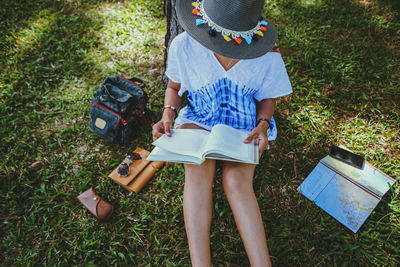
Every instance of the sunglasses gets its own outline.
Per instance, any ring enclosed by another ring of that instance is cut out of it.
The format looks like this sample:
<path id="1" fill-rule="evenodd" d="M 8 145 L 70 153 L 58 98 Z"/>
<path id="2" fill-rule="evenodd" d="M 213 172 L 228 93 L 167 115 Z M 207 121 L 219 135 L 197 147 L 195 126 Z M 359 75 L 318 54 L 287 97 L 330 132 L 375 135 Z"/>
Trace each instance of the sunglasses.
<path id="1" fill-rule="evenodd" d="M 129 155 L 124 159 L 129 162 L 129 164 L 126 162 L 121 163 L 118 168 L 117 171 L 118 175 L 121 176 L 129 176 L 130 165 L 134 162 L 141 159 L 141 157 L 139 153 L 133 152 L 133 154 Z"/>

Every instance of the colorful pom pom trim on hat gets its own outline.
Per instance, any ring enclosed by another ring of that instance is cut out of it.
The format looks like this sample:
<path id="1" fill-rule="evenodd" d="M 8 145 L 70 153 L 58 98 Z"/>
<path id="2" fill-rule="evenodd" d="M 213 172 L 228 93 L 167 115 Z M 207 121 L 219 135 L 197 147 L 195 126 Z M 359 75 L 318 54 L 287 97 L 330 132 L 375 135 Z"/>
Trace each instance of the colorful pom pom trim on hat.
<path id="1" fill-rule="evenodd" d="M 196 19 L 196 27 L 207 23 L 210 28 L 208 32 L 213 38 L 216 34 L 216 32 L 220 32 L 225 41 L 229 42 L 233 39 L 239 46 L 242 42 L 243 38 L 249 46 L 252 41 L 257 41 L 257 36 L 264 37 L 263 31 L 264 33 L 267 29 L 268 22 L 262 18 L 260 20 L 257 25 L 253 28 L 247 31 L 236 31 L 228 29 L 218 25 L 211 20 L 207 15 L 202 4 L 202 0 L 196 0 L 196 2 L 193 2 L 192 5 L 194 8 L 191 13 L 195 15 L 201 17 L 201 19 Z"/>

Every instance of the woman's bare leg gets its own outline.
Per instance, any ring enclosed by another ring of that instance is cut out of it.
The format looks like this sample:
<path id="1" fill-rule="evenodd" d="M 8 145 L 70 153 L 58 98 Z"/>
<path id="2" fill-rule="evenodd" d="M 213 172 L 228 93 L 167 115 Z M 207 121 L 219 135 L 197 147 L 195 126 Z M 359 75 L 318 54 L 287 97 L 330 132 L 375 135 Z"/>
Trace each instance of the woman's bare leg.
<path id="1" fill-rule="evenodd" d="M 212 189 L 215 172 L 215 160 L 206 160 L 203 164 L 197 165 L 185 164 L 185 178 L 183 206 L 185 226 L 189 245 L 192 266 L 211 266 L 210 243 L 210 229 L 212 213 Z M 197 126 L 190 124 L 185 124 L 178 128 L 201 128 Z"/>
<path id="2" fill-rule="evenodd" d="M 255 166 L 256 165 L 232 162 L 223 162 L 223 186 L 234 216 L 241 237 L 248 255 L 251 266 L 271 266 L 263 223 L 258 204 L 253 188 L 253 178 Z"/>

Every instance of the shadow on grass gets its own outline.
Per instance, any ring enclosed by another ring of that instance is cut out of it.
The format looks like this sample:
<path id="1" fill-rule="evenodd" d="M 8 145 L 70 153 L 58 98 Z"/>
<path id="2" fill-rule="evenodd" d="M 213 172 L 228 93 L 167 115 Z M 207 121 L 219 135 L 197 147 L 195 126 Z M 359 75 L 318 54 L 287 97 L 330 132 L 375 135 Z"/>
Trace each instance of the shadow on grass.
<path id="1" fill-rule="evenodd" d="M 393 119 L 397 117 L 400 98 L 398 86 L 400 79 L 398 72 L 400 68 L 399 61 L 398 42 L 400 38 L 396 37 L 396 33 L 400 24 L 399 20 L 394 17 L 395 13 L 389 7 L 374 3 L 368 8 L 355 1 L 342 0 L 338 1 L 314 1 L 282 1 L 277 7 L 281 12 L 268 11 L 270 17 L 274 18 L 281 29 L 280 45 L 295 51 L 295 55 L 284 56 L 293 85 L 294 93 L 292 97 L 300 98 L 304 101 L 294 101 L 294 105 L 284 105 L 284 108 L 289 108 L 292 113 L 297 113 L 295 118 L 291 116 L 293 124 L 290 128 L 299 129 L 298 133 L 309 134 L 310 138 L 304 138 L 297 143 L 289 146 L 286 154 L 291 151 L 308 151 L 319 158 L 325 154 L 335 134 L 335 127 L 347 123 L 347 118 L 355 117 L 362 118 L 366 121 L 377 119 L 392 128 Z M 288 132 L 289 138 L 293 137 L 296 133 Z M 287 121 L 282 122 L 284 133 Z M 312 144 L 312 148 L 306 146 Z"/>
<path id="2" fill-rule="evenodd" d="M 3 1 L 0 13 L 2 19 L 0 24 L 1 46 L 0 65 L 2 69 L 0 77 L 0 151 L 2 158 L 0 165 L 1 191 L 1 206 L 0 217 L 2 221 L 1 228 L 1 251 L 0 262 L 18 263 L 22 264 L 29 261 L 33 264 L 41 262 L 45 255 L 50 256 L 49 262 L 57 263 L 57 257 L 47 250 L 45 243 L 48 238 L 57 239 L 53 245 L 61 247 L 70 246 L 58 236 L 64 231 L 57 221 L 64 220 L 62 224 L 71 222 L 64 216 L 71 217 L 76 203 L 68 203 L 76 196 L 76 190 L 90 186 L 90 182 L 98 179 L 98 157 L 78 158 L 71 149 L 82 149 L 83 155 L 89 145 L 95 146 L 96 139 L 91 136 L 85 138 L 84 145 L 77 143 L 84 139 L 87 132 L 86 108 L 81 107 L 86 104 L 98 81 L 105 77 L 93 77 L 101 71 L 89 53 L 99 45 L 99 33 L 104 22 L 100 16 L 91 14 L 90 9 L 99 4 L 110 1 Z M 44 167 L 41 171 L 30 170 L 29 165 L 39 159 Z M 46 124 L 57 126 L 46 132 Z M 107 151 L 114 151 L 116 147 L 108 146 Z M 75 118 L 66 124 L 64 118 Z M 71 107 L 80 106 L 80 111 Z M 79 176 L 74 177 L 74 172 L 79 172 Z M 80 166 L 75 166 L 79 162 L 85 162 Z M 76 230 L 71 231 L 71 238 Z M 61 260 L 66 264 L 67 258 Z M 83 259 L 84 253 L 79 258 Z M 63 91 L 68 87 L 69 91 Z"/>
<path id="3" fill-rule="evenodd" d="M 1 128 L 0 133 L 4 144 L 1 148 L 3 155 L 11 154 L 12 158 L 6 157 L 6 161 L 16 162 L 27 160 L 24 151 L 30 151 L 30 160 L 37 157 L 39 153 L 31 150 L 44 141 L 34 130 L 44 122 L 48 122 L 64 112 L 64 108 L 67 104 L 64 99 L 56 96 L 63 93 L 59 88 L 64 81 L 73 77 L 79 77 L 95 66 L 87 55 L 88 50 L 97 45 L 96 36 L 87 28 L 101 28 L 100 20 L 88 17 L 84 6 L 77 8 L 72 7 L 66 2 L 43 1 L 38 4 L 34 4 L 35 1 L 24 3 L 9 1 L 7 6 L 12 10 L 18 8 L 17 17 L 9 20 L 15 24 L 9 26 L 19 32 L 19 34 L 6 58 L 1 63 L 4 67 L 1 77 L 1 85 L 2 89 L 1 96 Z M 28 19 L 30 23 L 17 21 L 25 12 L 36 19 Z M 19 26 L 25 29 L 16 30 Z"/>
<path id="4" fill-rule="evenodd" d="M 48 209 L 49 205 L 59 206 L 58 202 L 48 203 L 58 197 L 49 195 L 50 187 L 44 183 L 50 179 L 59 179 L 64 176 L 60 165 L 53 172 L 40 174 L 28 170 L 29 164 L 59 148 L 59 143 L 51 144 L 46 137 L 36 131 L 44 123 L 53 122 L 56 116 L 62 115 L 66 104 L 58 98 L 59 88 L 64 80 L 88 71 L 93 65 L 85 52 L 96 44 L 96 38 L 87 31 L 87 27 L 100 27 L 100 21 L 88 17 L 84 5 L 78 8 L 65 1 L 2 1 L 1 13 L 2 21 L 0 28 L 3 42 L 1 51 L 0 102 L 0 132 L 2 161 L 0 174 L 2 182 L 1 189 L 1 219 L 8 224 L 2 224 L 2 251 L 0 261 L 7 259 L 14 264 L 28 261 L 29 255 L 34 255 L 32 248 L 43 240 L 44 225 L 43 220 L 56 215 Z M 31 246 L 15 250 L 19 242 L 25 242 Z M 42 187 L 43 198 L 37 195 L 37 187 Z M 27 224 L 21 226 L 22 231 L 18 230 L 21 220 Z M 46 233 L 53 235 L 54 229 Z"/>
<path id="5" fill-rule="evenodd" d="M 50 122 L 67 111 L 69 106 L 75 105 L 76 94 L 82 98 L 86 98 L 91 94 L 97 83 L 105 78 L 100 74 L 100 68 L 90 53 L 99 45 L 99 36 L 104 22 L 102 18 L 89 13 L 90 8 L 101 3 L 114 1 L 28 1 L 21 2 L 14 1 L 7 1 L 1 9 L 3 20 L 2 34 L 10 36 L 8 47 L 2 51 L 3 56 L 0 63 L 2 67 L 0 101 L 1 99 L 0 135 L 4 143 L 0 150 L 5 155 L 11 145 L 20 152 L 14 153 L 13 162 L 24 160 L 25 156 L 23 152 L 41 144 L 45 146 L 44 141 L 35 131 L 43 122 Z M 160 16 L 160 8 L 150 7 L 153 15 Z M 74 86 L 77 90 L 85 90 L 85 92 L 73 92 Z M 69 91 L 63 91 L 68 81 Z M 29 156 L 34 159 L 39 153 L 34 153 Z M 146 66 L 135 66 L 139 69 Z M 85 104 L 85 99 L 79 99 Z"/>
<path id="6" fill-rule="evenodd" d="M 320 159 L 327 155 L 331 143 L 343 144 L 363 155 L 371 157 L 383 171 L 393 176 L 399 172 L 397 147 L 399 130 L 400 76 L 398 31 L 400 24 L 398 13 L 390 7 L 398 6 L 393 2 L 364 1 L 372 4 L 366 8 L 358 1 L 281 1 L 272 9 L 266 11 L 269 17 L 276 21 L 280 34 L 279 45 L 296 53 L 284 57 L 292 83 L 294 92 L 288 102 L 281 101 L 275 114 L 278 123 L 279 137 L 272 151 L 267 152 L 256 172 L 261 179 L 255 181 L 258 195 L 267 197 L 269 201 L 260 206 L 267 225 L 271 226 L 266 234 L 273 237 L 271 242 L 273 262 L 279 266 L 279 259 L 290 258 L 286 265 L 321 264 L 334 265 L 339 264 L 360 265 L 390 265 L 397 261 L 390 257 L 379 257 L 378 254 L 394 255 L 398 253 L 392 234 L 398 236 L 399 228 L 391 222 L 390 216 L 398 217 L 395 206 L 397 202 L 395 191 L 389 192 L 356 236 L 351 234 L 331 217 L 296 192 L 296 188 L 315 166 Z M 364 256 L 360 257 L 349 249 L 357 245 Z M 348 257 L 335 256 L 335 252 L 345 253 Z M 380 139 L 391 140 L 379 143 Z M 277 224 L 283 227 L 273 228 Z M 306 245 L 301 249 L 302 241 Z"/>

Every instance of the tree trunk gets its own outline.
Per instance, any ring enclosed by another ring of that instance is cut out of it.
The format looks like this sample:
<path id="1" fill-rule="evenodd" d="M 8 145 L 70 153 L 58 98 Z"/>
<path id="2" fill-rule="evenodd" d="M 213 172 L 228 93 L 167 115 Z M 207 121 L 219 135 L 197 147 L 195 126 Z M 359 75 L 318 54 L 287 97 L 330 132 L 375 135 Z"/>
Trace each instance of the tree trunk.
<path id="1" fill-rule="evenodd" d="M 165 47 L 164 60 L 163 77 L 163 81 L 166 85 L 168 78 L 165 76 L 166 64 L 168 56 L 168 48 L 171 42 L 175 36 L 182 32 L 183 32 L 183 28 L 179 25 L 176 15 L 175 7 L 176 3 L 176 0 L 164 0 L 164 11 L 167 21 L 167 32 L 165 38 Z"/>

